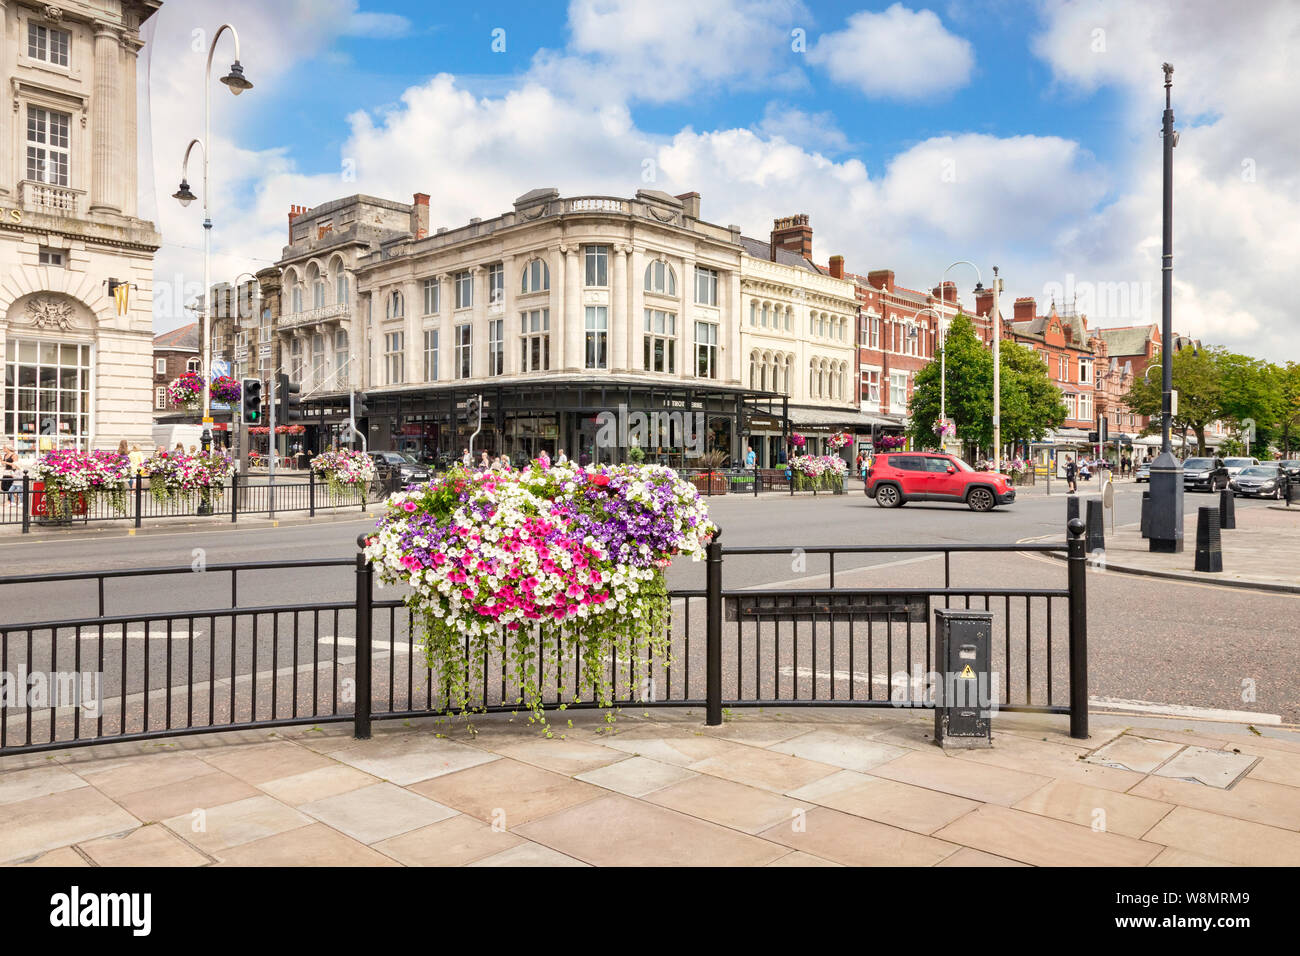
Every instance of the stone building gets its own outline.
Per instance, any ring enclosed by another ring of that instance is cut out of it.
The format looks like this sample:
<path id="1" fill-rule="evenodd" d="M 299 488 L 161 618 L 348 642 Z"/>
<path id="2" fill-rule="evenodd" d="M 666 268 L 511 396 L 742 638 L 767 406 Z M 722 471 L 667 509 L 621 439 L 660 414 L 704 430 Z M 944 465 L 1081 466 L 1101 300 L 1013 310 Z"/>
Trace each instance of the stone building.
<path id="1" fill-rule="evenodd" d="M 152 223 L 137 217 L 137 127 L 136 86 L 141 24 L 161 6 L 161 0 L 68 0 L 57 5 L 0 0 L 0 75 L 4 80 L 0 98 L 0 363 L 4 366 L 5 386 L 0 395 L 4 441 L 26 455 L 57 447 L 115 447 L 120 439 L 143 443 L 150 441 L 153 404 L 152 260 L 161 240 Z"/>
<path id="2" fill-rule="evenodd" d="M 169 398 L 167 388 L 170 383 L 186 372 L 201 372 L 202 364 L 200 327 L 198 323 L 191 323 L 155 336 L 153 342 L 153 407 L 155 419 L 170 416 L 182 411 Z M 193 416 L 193 422 L 198 423 L 198 416 Z"/>
<path id="3" fill-rule="evenodd" d="M 771 390 L 746 388 L 741 355 L 741 243 L 739 229 L 701 220 L 699 195 L 642 190 L 632 198 L 583 196 L 564 198 L 555 189 L 536 189 L 518 197 L 509 213 L 453 228 L 429 228 L 427 195 L 417 194 L 411 206 L 358 196 L 292 212 L 291 239 L 283 258 L 282 315 L 277 325 L 291 377 L 303 383 L 304 406 L 316 413 L 308 445 L 318 448 L 339 436 L 352 387 L 368 392 L 368 447 L 459 457 L 479 422 L 466 416 L 468 398 L 482 395 L 484 420 L 474 448 L 521 457 L 564 451 L 573 459 L 622 460 L 634 441 L 652 458 L 680 465 L 712 447 L 739 458 L 743 432 L 755 414 L 781 413 L 786 397 Z"/>
<path id="4" fill-rule="evenodd" d="M 748 440 L 760 465 L 767 468 L 781 462 L 790 430 L 806 437 L 805 452 L 819 454 L 827 450 L 826 441 L 833 432 L 856 429 L 861 423 L 855 385 L 857 361 L 854 337 L 857 305 L 854 283 L 843 276 L 843 257 L 833 256 L 828 270 L 813 264 L 812 230 L 806 213 L 775 220 L 768 241 L 741 237 L 741 367 L 750 389 L 781 393 L 788 401 L 787 419 L 766 415 L 750 419 Z"/>

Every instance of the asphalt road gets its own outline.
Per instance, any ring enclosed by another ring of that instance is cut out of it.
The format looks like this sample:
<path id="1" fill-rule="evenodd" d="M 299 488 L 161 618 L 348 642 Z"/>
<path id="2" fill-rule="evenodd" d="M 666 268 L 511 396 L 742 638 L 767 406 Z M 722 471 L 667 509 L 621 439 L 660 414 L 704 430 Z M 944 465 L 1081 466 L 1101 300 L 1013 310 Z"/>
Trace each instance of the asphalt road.
<path id="1" fill-rule="evenodd" d="M 36 632 L 31 669 L 103 669 L 105 698 L 127 692 L 136 711 L 151 701 L 148 727 L 184 723 L 193 707 L 196 722 L 250 718 L 255 701 L 260 716 L 347 710 L 353 636 L 350 614 L 316 613 L 187 618 L 184 612 L 230 608 L 231 575 L 207 570 L 226 561 L 354 560 L 357 538 L 375 519 L 361 517 L 268 527 L 182 527 L 127 536 L 117 529 L 0 538 L 0 575 L 136 567 L 179 566 L 182 574 L 109 581 L 104 592 L 107 615 L 167 614 L 171 622 L 127 622 L 79 638 L 70 630 Z M 1096 571 L 1088 574 L 1090 693 L 1097 698 L 1280 715 L 1287 722 L 1300 722 L 1300 660 L 1296 637 L 1300 598 Z M 853 486 L 846 496 L 720 496 L 709 503 L 727 546 L 779 546 L 778 554 L 731 557 L 724 564 L 724 588 L 826 586 L 827 558 L 798 550 L 811 545 L 1007 543 L 1064 532 L 1066 497 L 1030 491 L 1012 506 L 981 515 L 958 506 L 913 504 L 894 510 L 880 509 Z M 800 696 L 878 696 L 888 693 L 888 675 L 926 658 L 929 635 L 897 623 L 885 634 L 850 634 L 837 625 L 838 645 L 828 644 L 829 629 L 814 644 L 811 625 L 757 639 L 764 649 L 756 657 L 752 640 L 735 640 L 737 624 L 727 625 L 726 684 L 744 696 L 797 686 Z M 238 582 L 238 607 L 349 602 L 356 587 L 352 566 L 246 572 Z M 1063 601 L 1053 612 L 1055 658 L 1046 665 L 1046 610 L 1032 609 L 1030 661 L 1020 655 L 1026 629 L 1021 605 L 1005 608 L 1009 637 L 1017 643 L 1009 666 L 1009 692 L 1044 703 L 1050 674 L 1057 704 L 1065 696 Z M 93 617 L 97 602 L 94 583 L 0 585 L 0 629 L 27 622 Z M 954 586 L 1064 587 L 1065 565 L 1049 557 L 999 553 L 954 556 L 951 567 Z M 836 584 L 842 587 L 942 587 L 944 563 L 939 555 L 882 555 L 836 558 Z M 397 609 L 376 623 L 376 671 L 399 687 L 395 709 L 429 694 L 403 610 Z M 693 599 L 690 622 L 674 620 L 678 663 L 672 676 L 656 671 L 660 695 L 699 697 L 703 672 L 703 603 Z M 1115 524 L 1137 522 L 1142 486 L 1117 485 Z M 679 561 L 668 573 L 671 588 L 704 588 L 704 565 Z M 27 632 L 19 631 L 6 642 L 10 671 L 25 665 Z M 494 671 L 487 680 L 495 700 L 507 695 Z M 1238 501 L 1243 513 L 1264 503 Z M 566 687 L 572 666 L 560 661 Z M 623 679 L 643 682 L 642 670 Z M 260 674 L 256 693 L 246 686 Z"/>

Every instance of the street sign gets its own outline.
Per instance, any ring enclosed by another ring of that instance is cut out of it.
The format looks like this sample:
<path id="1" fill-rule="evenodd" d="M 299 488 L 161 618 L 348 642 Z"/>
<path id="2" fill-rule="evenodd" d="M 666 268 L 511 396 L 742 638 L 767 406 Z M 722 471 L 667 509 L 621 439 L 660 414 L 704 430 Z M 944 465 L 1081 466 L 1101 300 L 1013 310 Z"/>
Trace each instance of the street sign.
<path id="1" fill-rule="evenodd" d="M 230 363 L 222 359 L 215 359 L 211 363 L 210 376 L 212 378 L 230 375 Z"/>

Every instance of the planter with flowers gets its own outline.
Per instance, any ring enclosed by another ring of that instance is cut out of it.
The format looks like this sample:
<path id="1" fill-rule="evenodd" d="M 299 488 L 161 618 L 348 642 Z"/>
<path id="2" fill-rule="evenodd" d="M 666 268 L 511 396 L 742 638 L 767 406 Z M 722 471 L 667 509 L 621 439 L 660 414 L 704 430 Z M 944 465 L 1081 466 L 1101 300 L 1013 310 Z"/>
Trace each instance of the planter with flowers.
<path id="1" fill-rule="evenodd" d="M 715 449 L 704 453 L 697 461 L 700 471 L 690 476 L 690 481 L 697 490 L 708 495 L 727 494 L 729 481 L 721 469 L 726 457 L 723 451 Z"/>
<path id="2" fill-rule="evenodd" d="M 312 473 L 324 480 L 332 493 L 337 496 L 359 488 L 364 492 L 369 483 L 376 478 L 376 470 L 374 460 L 364 452 L 344 449 L 338 451 L 321 453 L 312 460 L 310 465 Z"/>
<path id="3" fill-rule="evenodd" d="M 234 464 L 230 457 L 223 452 L 189 454 L 158 449 L 145 463 L 142 470 L 148 476 L 150 496 L 160 505 L 176 506 L 196 495 L 203 508 L 210 510 L 215 500 L 221 497 L 234 472 Z"/>
<path id="4" fill-rule="evenodd" d="M 906 438 L 901 435 L 883 435 L 877 442 L 878 449 L 884 451 L 890 451 L 902 449 L 906 443 Z"/>
<path id="5" fill-rule="evenodd" d="M 69 523 L 73 510 L 83 514 L 93 502 L 102 501 L 119 514 L 126 515 L 130 466 L 127 458 L 114 452 L 98 451 L 82 452 L 73 448 L 48 451 L 36 462 L 35 479 L 43 484 L 44 511 L 48 522 Z"/>
<path id="6" fill-rule="evenodd" d="M 795 491 L 811 490 L 815 491 L 824 490 L 839 494 L 844 491 L 844 479 L 849 468 L 842 458 L 834 455 L 821 456 L 799 455 L 791 458 L 789 463 Z"/>
<path id="7" fill-rule="evenodd" d="M 696 489 L 669 468 L 655 465 L 580 467 L 566 461 L 544 468 L 535 463 L 513 472 L 470 472 L 457 468 L 435 481 L 390 495 L 385 513 L 364 549 L 381 583 L 409 587 L 405 600 L 422 632 L 424 650 L 438 686 L 447 688 L 446 710 L 466 714 L 482 705 L 470 701 L 487 690 L 474 684 L 485 660 L 501 660 L 511 669 L 510 682 L 518 688 L 514 701 L 545 727 L 542 686 L 560 688 L 554 662 L 576 661 L 575 694 L 589 693 L 600 707 L 613 706 L 610 660 L 646 659 L 651 651 L 669 666 L 668 599 L 662 571 L 676 555 L 702 559 L 705 546 L 716 530 Z"/>

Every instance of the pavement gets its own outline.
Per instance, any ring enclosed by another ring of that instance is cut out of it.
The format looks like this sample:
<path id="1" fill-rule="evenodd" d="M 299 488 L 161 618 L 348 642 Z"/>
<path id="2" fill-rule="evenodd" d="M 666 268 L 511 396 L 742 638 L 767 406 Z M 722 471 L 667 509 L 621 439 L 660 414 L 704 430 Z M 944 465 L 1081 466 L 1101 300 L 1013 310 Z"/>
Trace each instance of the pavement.
<path id="1" fill-rule="evenodd" d="M 1218 496 L 1189 494 L 1185 496 L 1184 551 L 1176 554 L 1150 552 L 1148 540 L 1140 535 L 1140 524 L 1118 525 L 1113 532 L 1107 520 L 1104 553 L 1094 560 L 1106 569 L 1230 586 L 1237 586 L 1300 594 L 1300 521 L 1300 508 L 1252 502 L 1251 508 L 1243 507 L 1243 499 L 1237 499 L 1235 528 L 1222 530 L 1220 537 L 1223 570 L 1219 572 L 1199 572 L 1195 570 L 1198 509 L 1203 506 L 1218 507 Z"/>
<path id="2" fill-rule="evenodd" d="M 856 866 L 1300 866 L 1300 731 L 1093 713 L 1090 739 L 1071 739 L 1065 717 L 998 713 L 992 749 L 943 752 L 931 741 L 932 714 L 921 711 L 821 709 L 739 711 L 711 729 L 697 707 L 623 711 L 610 727 L 601 713 L 578 712 L 553 740 L 509 715 L 452 721 L 431 719 L 376 724 L 372 740 L 354 740 L 347 724 L 209 735 L 165 741 L 126 743 L 0 759 L 0 862 L 8 866 L 138 866 L 351 865 L 396 866 Z"/>

